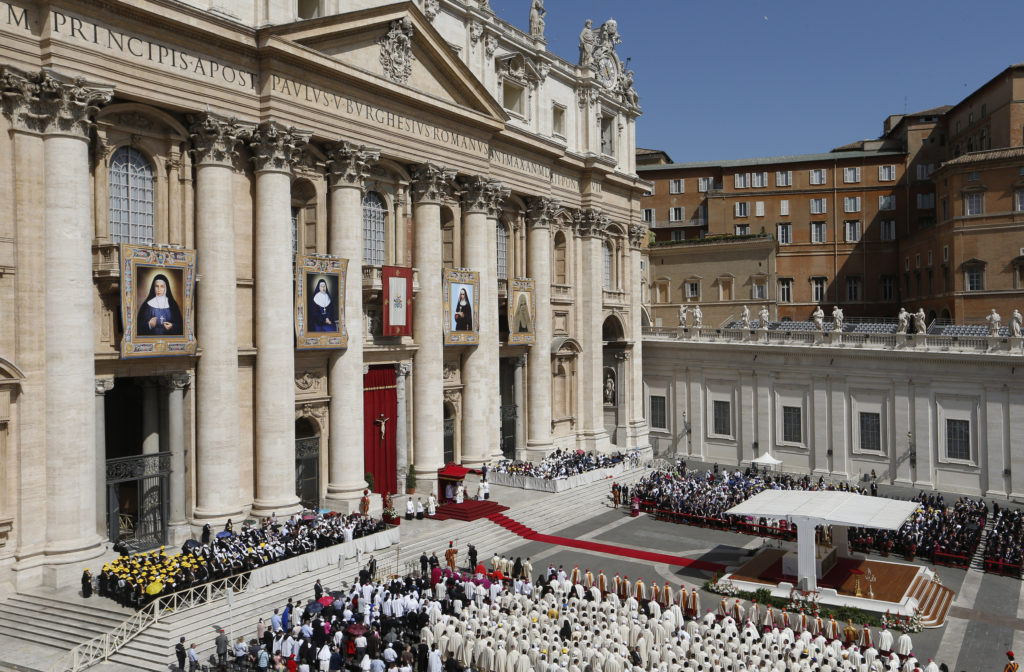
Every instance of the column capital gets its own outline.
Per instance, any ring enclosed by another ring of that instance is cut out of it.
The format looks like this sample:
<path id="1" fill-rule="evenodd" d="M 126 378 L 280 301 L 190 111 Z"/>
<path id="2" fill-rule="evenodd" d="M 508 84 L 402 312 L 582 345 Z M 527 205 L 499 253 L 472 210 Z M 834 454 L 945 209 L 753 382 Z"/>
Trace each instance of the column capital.
<path id="1" fill-rule="evenodd" d="M 175 373 L 164 377 L 163 382 L 164 386 L 172 390 L 183 390 L 191 384 L 191 374 L 185 372 L 180 373 Z"/>
<path id="2" fill-rule="evenodd" d="M 509 189 L 497 180 L 480 176 L 475 176 L 462 181 L 462 197 L 464 208 L 467 213 L 484 213 L 490 218 L 497 218 L 501 211 L 501 206 L 511 193 Z"/>
<path id="3" fill-rule="evenodd" d="M 238 155 L 237 149 L 250 129 L 238 123 L 234 117 L 224 118 L 208 113 L 198 115 L 190 115 L 188 119 L 190 123 L 190 136 L 192 143 L 192 151 L 196 164 L 219 165 L 231 166 Z"/>
<path id="4" fill-rule="evenodd" d="M 519 355 L 512 358 L 514 367 L 520 368 L 526 365 L 527 361 L 527 355 L 523 354 L 524 355 Z"/>
<path id="5" fill-rule="evenodd" d="M 629 238 L 631 246 L 635 248 L 640 248 L 643 246 L 643 242 L 648 239 L 648 227 L 641 223 L 631 224 L 629 230 Z"/>
<path id="6" fill-rule="evenodd" d="M 114 377 L 99 377 L 95 379 L 95 392 L 96 396 L 103 396 L 113 388 L 114 384 Z"/>
<path id="7" fill-rule="evenodd" d="M 412 180 L 411 184 L 414 200 L 418 203 L 439 203 L 452 197 L 456 190 L 455 180 L 457 172 L 432 163 L 425 163 L 414 166 L 412 170 Z"/>
<path id="8" fill-rule="evenodd" d="M 573 222 L 578 234 L 583 237 L 603 237 L 606 229 L 610 221 L 610 218 L 597 209 L 591 208 L 579 209 L 574 213 Z"/>
<path id="9" fill-rule="evenodd" d="M 268 121 L 261 123 L 255 128 L 248 132 L 246 138 L 248 142 L 256 172 L 282 172 L 290 174 L 293 166 L 299 161 L 311 135 L 311 131 L 301 131 L 293 127 L 285 127 L 276 122 Z"/>
<path id="10" fill-rule="evenodd" d="M 114 90 L 112 85 L 90 83 L 81 77 L 71 77 L 47 68 L 30 74 L 8 66 L 0 66 L 0 94 L 2 94 L 3 112 L 18 130 L 49 134 L 66 135 L 87 139 L 92 129 L 96 112 L 112 98 Z"/>
<path id="11" fill-rule="evenodd" d="M 557 199 L 550 197 L 537 197 L 531 198 L 527 201 L 527 222 L 530 228 L 550 228 L 560 204 Z"/>
<path id="12" fill-rule="evenodd" d="M 327 152 L 327 172 L 331 188 L 344 187 L 358 188 L 362 191 L 365 186 L 365 181 L 374 165 L 380 158 L 380 150 L 367 148 L 364 144 L 355 145 L 346 141 L 341 141 L 332 146 Z"/>
<path id="13" fill-rule="evenodd" d="M 411 373 L 412 369 L 412 362 L 399 362 L 395 364 L 396 375 L 399 379 L 403 379 Z"/>

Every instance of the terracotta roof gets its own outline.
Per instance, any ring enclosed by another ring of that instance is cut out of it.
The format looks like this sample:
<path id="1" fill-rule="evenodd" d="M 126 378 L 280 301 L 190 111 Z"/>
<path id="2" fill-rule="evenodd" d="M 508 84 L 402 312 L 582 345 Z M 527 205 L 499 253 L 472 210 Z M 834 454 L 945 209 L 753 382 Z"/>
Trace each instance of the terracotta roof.
<path id="1" fill-rule="evenodd" d="M 967 153 L 943 163 L 942 166 L 948 166 L 965 165 L 969 164 L 995 160 L 1002 160 L 1024 158 L 1024 147 L 1011 147 L 1009 148 L 1003 148 L 973 152 Z"/>
<path id="2" fill-rule="evenodd" d="M 835 152 L 799 155 L 790 155 L 732 160 L 686 163 L 674 163 L 662 165 L 638 166 L 636 172 L 641 173 L 686 168 L 705 168 L 720 167 L 724 168 L 748 166 L 829 161 L 827 162 L 849 159 L 888 156 L 905 156 L 907 152 L 901 151 L 880 150 L 876 151 L 863 151 Z"/>

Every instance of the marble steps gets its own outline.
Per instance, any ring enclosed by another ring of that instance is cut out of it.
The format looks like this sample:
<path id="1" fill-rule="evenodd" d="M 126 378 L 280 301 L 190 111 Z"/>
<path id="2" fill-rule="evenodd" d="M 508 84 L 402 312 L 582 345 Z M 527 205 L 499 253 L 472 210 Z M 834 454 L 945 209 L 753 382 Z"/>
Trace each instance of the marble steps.
<path id="1" fill-rule="evenodd" d="M 918 600 L 922 618 L 922 625 L 928 628 L 939 627 L 944 624 L 954 595 L 954 591 L 933 580 L 918 575 L 912 584 L 910 590 L 910 595 Z"/>
<path id="2" fill-rule="evenodd" d="M 0 632 L 9 637 L 42 644 L 67 651 L 87 640 L 110 631 L 133 614 L 133 610 L 124 608 L 112 600 L 95 595 L 87 601 L 81 598 L 77 600 L 63 599 L 41 590 L 15 594 L 0 604 Z"/>

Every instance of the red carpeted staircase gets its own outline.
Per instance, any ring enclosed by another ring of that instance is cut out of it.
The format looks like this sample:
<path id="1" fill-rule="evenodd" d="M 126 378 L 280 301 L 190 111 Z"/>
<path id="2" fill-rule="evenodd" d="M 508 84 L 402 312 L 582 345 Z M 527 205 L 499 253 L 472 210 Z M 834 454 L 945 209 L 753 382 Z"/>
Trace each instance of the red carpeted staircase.
<path id="1" fill-rule="evenodd" d="M 507 507 L 490 500 L 468 500 L 460 504 L 450 503 L 440 506 L 437 510 L 436 515 L 431 518 L 435 520 L 446 520 L 453 519 L 463 521 L 472 521 L 492 515 L 500 515 L 501 511 L 509 510 Z"/>
<path id="2" fill-rule="evenodd" d="M 602 543 L 543 534 L 532 529 L 501 513 L 495 513 L 485 517 L 493 522 L 528 540 L 535 541 L 641 560 L 663 563 L 675 566 L 690 567 L 695 569 L 716 572 L 725 571 L 725 566 L 718 563 L 708 562 L 659 553 L 610 545 Z"/>

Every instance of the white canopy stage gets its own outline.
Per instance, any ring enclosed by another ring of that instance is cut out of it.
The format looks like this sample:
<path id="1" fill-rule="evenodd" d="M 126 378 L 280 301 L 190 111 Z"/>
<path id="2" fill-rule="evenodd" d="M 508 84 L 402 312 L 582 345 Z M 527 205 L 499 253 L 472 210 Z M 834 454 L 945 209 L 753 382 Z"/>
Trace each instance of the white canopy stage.
<path id="1" fill-rule="evenodd" d="M 816 525 L 831 525 L 833 543 L 841 557 L 850 557 L 846 530 L 850 526 L 897 530 L 918 507 L 917 503 L 839 491 L 766 490 L 725 512 L 736 516 L 765 517 L 788 521 L 797 526 L 797 571 L 798 585 L 805 590 L 817 589 L 815 530 Z"/>
<path id="2" fill-rule="evenodd" d="M 767 467 L 776 468 L 784 462 L 775 458 L 766 451 L 756 458 L 751 460 L 751 464 L 754 464 Z"/>

